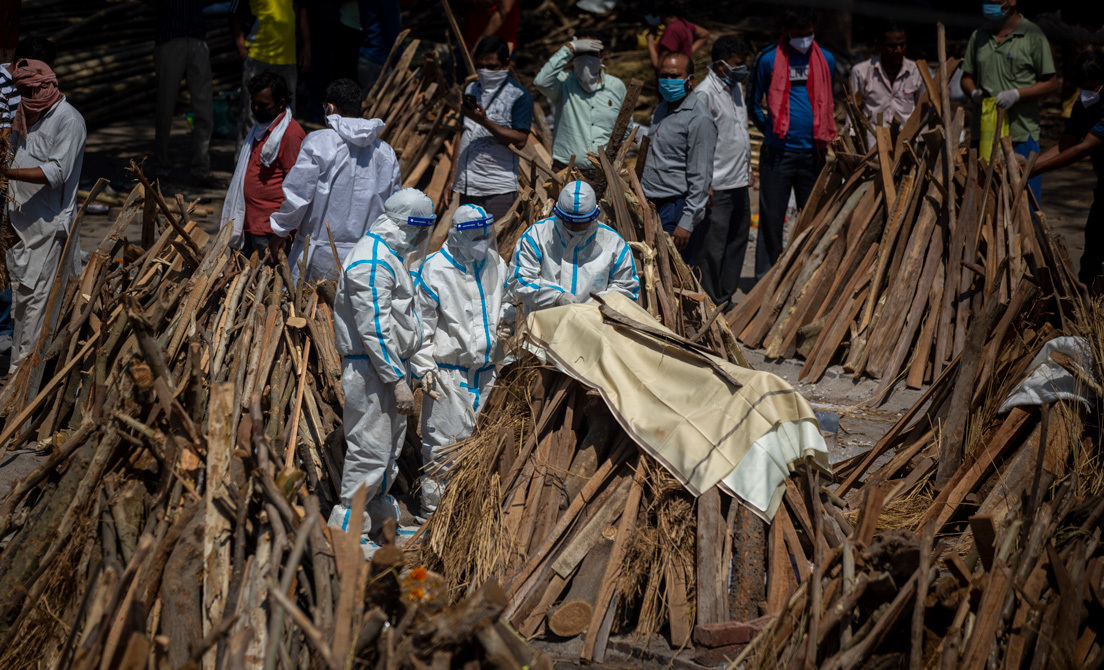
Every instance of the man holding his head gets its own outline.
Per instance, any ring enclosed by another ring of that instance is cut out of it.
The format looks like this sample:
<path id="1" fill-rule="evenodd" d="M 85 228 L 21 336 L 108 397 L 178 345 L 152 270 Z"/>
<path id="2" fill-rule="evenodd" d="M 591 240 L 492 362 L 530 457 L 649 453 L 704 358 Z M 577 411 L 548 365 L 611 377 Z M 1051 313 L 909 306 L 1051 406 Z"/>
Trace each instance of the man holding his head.
<path id="1" fill-rule="evenodd" d="M 799 208 L 805 207 L 823 164 L 826 147 L 837 135 L 833 111 L 833 84 L 835 61 L 832 54 L 818 45 L 814 36 L 815 14 L 810 8 L 799 7 L 783 10 L 779 42 L 760 52 L 752 70 L 747 102 L 753 121 L 765 137 L 760 156 L 759 221 L 755 269 L 756 279 L 760 279 L 776 262 L 783 249 L 784 225 L 791 190 Z"/>
<path id="2" fill-rule="evenodd" d="M 877 40 L 878 53 L 872 58 L 856 65 L 852 70 L 850 79 L 853 92 L 863 98 L 862 111 L 874 126 L 882 125 L 888 127 L 896 119 L 903 123 L 911 114 L 926 89 L 923 78 L 915 61 L 906 57 L 907 35 L 902 25 L 894 21 L 887 24 Z"/>
<path id="3" fill-rule="evenodd" d="M 718 137 L 716 127 L 708 109 L 698 96 L 690 95 L 694 81 L 692 60 L 682 53 L 668 53 L 660 59 L 658 87 L 663 99 L 653 114 L 650 145 L 641 182 L 645 194 L 655 205 L 664 228 L 673 238 L 675 244 L 688 264 L 695 265 L 706 227 L 703 223 L 713 175 L 714 153 Z"/>
<path id="4" fill-rule="evenodd" d="M 607 144 L 626 92 L 626 87 L 620 79 L 602 71 L 603 44 L 600 36 L 594 30 L 584 30 L 556 52 L 537 74 L 532 83 L 552 102 L 555 112 L 554 140 L 552 149 L 553 167 L 561 171 L 575 156 L 575 164 L 589 180 L 600 168 L 587 160 L 587 153 Z M 571 62 L 573 71 L 563 69 Z"/>
<path id="5" fill-rule="evenodd" d="M 464 126 L 456 159 L 452 166 L 452 190 L 460 196 L 460 204 L 471 204 L 484 208 L 497 220 L 501 220 L 516 200 L 519 188 L 517 177 L 519 160 L 509 147 L 523 148 L 527 141 L 532 121 L 533 101 L 529 92 L 509 74 L 510 48 L 502 38 L 491 36 L 482 38 L 472 54 L 479 79 L 465 87 L 461 102 Z M 451 192 L 445 191 L 445 208 L 451 200 Z"/>

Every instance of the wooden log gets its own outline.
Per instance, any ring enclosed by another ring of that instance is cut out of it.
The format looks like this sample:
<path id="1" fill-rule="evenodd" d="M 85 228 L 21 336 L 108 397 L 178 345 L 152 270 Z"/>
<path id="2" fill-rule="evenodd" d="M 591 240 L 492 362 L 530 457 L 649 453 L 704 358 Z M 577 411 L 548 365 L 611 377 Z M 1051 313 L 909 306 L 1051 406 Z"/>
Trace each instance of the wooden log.
<path id="1" fill-rule="evenodd" d="M 606 569 L 583 644 L 581 658 L 599 663 L 604 662 L 607 644 L 614 613 L 614 598 L 625 555 L 637 521 L 637 515 L 643 493 L 644 468 L 638 462 L 626 504 L 619 523 L 616 537 Z"/>
<path id="2" fill-rule="evenodd" d="M 727 570 L 722 561 L 724 539 L 726 535 L 726 524 L 721 513 L 721 502 L 720 491 L 715 486 L 697 498 L 697 536 L 696 540 L 697 558 L 697 574 L 696 585 L 720 585 L 726 583 Z M 700 624 L 720 623 L 729 620 L 727 609 L 727 591 L 720 588 L 711 587 L 698 589 L 696 622 Z"/>
<path id="3" fill-rule="evenodd" d="M 961 358 L 963 362 L 958 371 L 950 402 L 950 413 L 942 433 L 939 463 L 935 481 L 937 488 L 943 488 L 962 462 L 965 450 L 965 428 L 971 405 L 970 400 L 974 386 L 974 379 L 981 362 L 981 351 L 994 323 L 1003 311 L 1003 305 L 992 294 L 984 311 L 974 322 L 968 331 L 967 342 Z"/>
<path id="4" fill-rule="evenodd" d="M 548 627 L 556 636 L 567 638 L 573 637 L 585 632 L 593 616 L 594 602 L 597 598 L 613 547 L 613 539 L 601 535 L 579 566 L 577 574 L 573 577 L 570 588 L 559 605 L 554 608 L 548 617 Z"/>

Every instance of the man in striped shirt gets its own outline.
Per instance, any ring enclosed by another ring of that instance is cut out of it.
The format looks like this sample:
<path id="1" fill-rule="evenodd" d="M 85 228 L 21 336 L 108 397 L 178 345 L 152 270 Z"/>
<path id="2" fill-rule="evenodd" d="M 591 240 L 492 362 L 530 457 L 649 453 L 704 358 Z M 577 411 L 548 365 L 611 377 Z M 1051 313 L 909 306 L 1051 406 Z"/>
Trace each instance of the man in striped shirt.
<path id="1" fill-rule="evenodd" d="M 0 133 L 5 139 L 10 135 L 12 122 L 19 99 L 18 93 L 12 81 L 9 70 L 11 63 L 4 63 L 0 68 Z"/>
<path id="2" fill-rule="evenodd" d="M 53 43 L 47 38 L 36 36 L 28 36 L 19 42 L 12 56 L 11 62 L 7 62 L 0 65 L 0 133 L 5 139 L 10 136 L 12 123 L 20 101 L 20 96 L 13 82 L 11 74 L 12 63 L 24 58 L 43 61 L 52 68 L 56 58 L 56 49 Z M 4 347 L 0 346 L 0 352 Z"/>

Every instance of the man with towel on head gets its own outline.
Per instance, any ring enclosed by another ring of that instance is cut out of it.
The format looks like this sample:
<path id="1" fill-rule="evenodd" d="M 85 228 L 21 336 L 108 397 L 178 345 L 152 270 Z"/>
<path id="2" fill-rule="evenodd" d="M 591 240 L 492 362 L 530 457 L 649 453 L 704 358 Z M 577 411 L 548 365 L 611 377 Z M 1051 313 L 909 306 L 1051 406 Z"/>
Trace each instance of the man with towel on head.
<path id="1" fill-rule="evenodd" d="M 63 260 L 62 255 L 77 209 L 76 197 L 85 147 L 86 127 L 82 116 L 60 93 L 56 76 L 47 64 L 39 60 L 21 59 L 14 63 L 12 79 L 21 97 L 13 122 L 11 165 L 3 168 L 3 174 L 9 181 L 9 217 L 20 241 L 5 254 L 13 291 L 14 342 L 9 371 L 13 371 L 32 350 L 45 321 L 46 302 L 56 273 Z M 72 263 L 75 245 L 66 261 Z"/>

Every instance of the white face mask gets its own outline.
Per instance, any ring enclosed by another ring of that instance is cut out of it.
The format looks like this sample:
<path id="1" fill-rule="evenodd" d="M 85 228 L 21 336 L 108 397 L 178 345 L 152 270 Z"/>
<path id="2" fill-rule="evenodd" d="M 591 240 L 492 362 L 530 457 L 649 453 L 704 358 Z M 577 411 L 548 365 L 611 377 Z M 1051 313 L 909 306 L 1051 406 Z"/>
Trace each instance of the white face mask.
<path id="1" fill-rule="evenodd" d="M 797 51 L 803 54 L 808 52 L 814 40 L 814 36 L 811 35 L 807 37 L 797 38 L 791 38 L 789 41 L 790 46 Z"/>
<path id="2" fill-rule="evenodd" d="M 1100 92 L 1086 89 L 1080 89 L 1080 101 L 1085 108 L 1090 107 L 1098 103 L 1101 98 Z"/>
<path id="3" fill-rule="evenodd" d="M 589 93 L 596 91 L 600 84 L 601 80 L 601 59 L 597 56 L 588 54 L 579 56 L 574 59 L 574 64 L 575 72 L 581 87 L 585 91 Z"/>
<path id="4" fill-rule="evenodd" d="M 482 88 L 486 90 L 494 90 L 504 83 L 509 74 L 507 69 L 498 70 L 478 69 L 477 74 Z"/>

